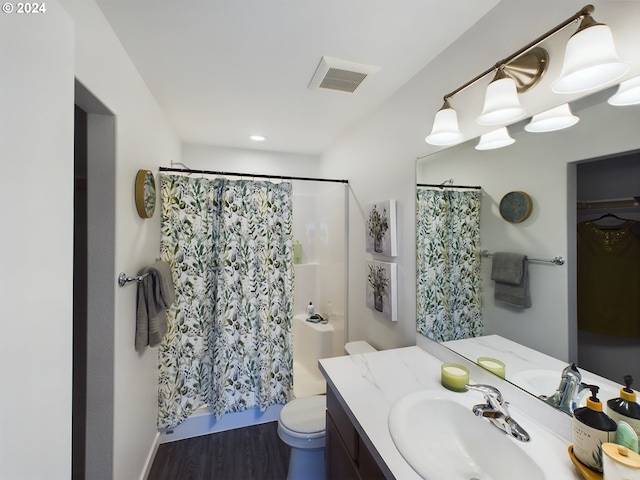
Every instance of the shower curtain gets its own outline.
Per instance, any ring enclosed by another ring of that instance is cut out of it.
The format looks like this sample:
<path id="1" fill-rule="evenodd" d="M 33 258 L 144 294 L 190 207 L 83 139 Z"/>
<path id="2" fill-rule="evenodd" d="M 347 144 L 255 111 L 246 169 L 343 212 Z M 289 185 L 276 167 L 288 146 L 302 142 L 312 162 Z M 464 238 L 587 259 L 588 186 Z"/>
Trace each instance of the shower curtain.
<path id="1" fill-rule="evenodd" d="M 480 244 L 480 192 L 475 190 L 436 189 L 417 187 L 417 220 L 416 224 L 417 246 L 417 328 L 418 332 L 438 342 L 460 339 L 482 335 L 483 329 L 481 310 L 481 285 L 479 252 Z"/>
<path id="2" fill-rule="evenodd" d="M 287 402 L 292 397 L 292 348 L 291 329 L 293 293 L 293 274 L 291 184 L 238 180 L 195 178 L 178 175 L 160 174 L 162 206 L 161 229 L 161 258 L 170 263 L 176 288 L 176 301 L 167 313 L 169 330 L 159 350 L 159 403 L 158 424 L 159 428 L 173 428 L 201 406 L 208 403 L 217 419 L 226 413 L 257 407 L 263 412 L 270 405 Z"/>

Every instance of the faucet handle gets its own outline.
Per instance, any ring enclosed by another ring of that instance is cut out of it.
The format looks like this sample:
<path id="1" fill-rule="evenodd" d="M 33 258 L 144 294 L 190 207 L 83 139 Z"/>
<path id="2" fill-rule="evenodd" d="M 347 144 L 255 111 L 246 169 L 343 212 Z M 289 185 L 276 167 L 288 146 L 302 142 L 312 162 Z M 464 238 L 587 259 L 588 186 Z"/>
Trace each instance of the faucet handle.
<path id="1" fill-rule="evenodd" d="M 488 404 L 497 409 L 504 404 L 503 398 L 501 392 L 497 388 L 490 385 L 482 384 L 467 384 L 466 388 L 470 390 L 474 390 L 483 393 L 484 397 Z"/>

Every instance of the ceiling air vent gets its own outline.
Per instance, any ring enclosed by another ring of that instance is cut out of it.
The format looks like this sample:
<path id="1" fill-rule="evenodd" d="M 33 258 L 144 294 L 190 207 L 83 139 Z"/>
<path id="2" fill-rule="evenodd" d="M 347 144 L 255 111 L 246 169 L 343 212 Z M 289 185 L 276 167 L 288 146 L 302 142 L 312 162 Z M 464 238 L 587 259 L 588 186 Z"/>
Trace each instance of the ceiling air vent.
<path id="1" fill-rule="evenodd" d="M 379 70 L 379 67 L 364 65 L 335 59 L 328 57 L 322 57 L 320 62 L 308 87 L 314 89 L 319 88 L 349 93 L 353 93 L 365 80 L 371 74 Z"/>

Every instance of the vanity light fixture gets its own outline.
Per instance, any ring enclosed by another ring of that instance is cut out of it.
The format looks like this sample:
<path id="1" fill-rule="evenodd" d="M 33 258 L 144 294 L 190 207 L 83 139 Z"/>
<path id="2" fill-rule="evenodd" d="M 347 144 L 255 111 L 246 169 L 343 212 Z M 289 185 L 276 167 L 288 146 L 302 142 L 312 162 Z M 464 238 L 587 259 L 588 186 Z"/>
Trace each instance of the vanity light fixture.
<path id="1" fill-rule="evenodd" d="M 436 114 L 431 134 L 424 138 L 426 142 L 435 145 L 453 145 L 460 142 L 465 136 L 458 128 L 457 113 L 449 102 L 456 94 L 474 84 L 488 75 L 495 72 L 495 78 L 486 88 L 484 108 L 476 121 L 482 125 L 505 125 L 525 117 L 527 112 L 518 101 L 518 94 L 525 92 L 538 84 L 545 72 L 549 61 L 548 52 L 538 45 L 566 27 L 581 20 L 579 27 L 568 42 L 561 76 L 553 85 L 553 91 L 557 93 L 572 93 L 596 88 L 619 78 L 629 70 L 630 65 L 618 58 L 609 27 L 596 22 L 591 15 L 595 8 L 591 5 L 587 5 L 569 18 L 466 83 L 444 96 L 444 105 Z"/>
<path id="2" fill-rule="evenodd" d="M 459 129 L 457 117 L 457 112 L 452 108 L 447 99 L 445 99 L 444 103 L 440 110 L 436 113 L 431 133 L 425 138 L 425 141 L 433 145 L 452 145 L 460 142 L 463 138 L 463 136 Z"/>
<path id="3" fill-rule="evenodd" d="M 526 116 L 527 111 L 522 106 L 519 101 L 515 80 L 505 72 L 505 65 L 500 65 L 494 78 L 487 87 L 485 94 L 485 101 L 482 113 L 477 119 L 477 123 L 484 125 L 497 125 L 504 124 L 518 120 Z"/>
<path id="4" fill-rule="evenodd" d="M 481 136 L 479 143 L 475 147 L 476 150 L 489 150 L 501 148 L 512 144 L 516 141 L 510 136 L 506 127 L 501 127 L 501 128 L 485 134 Z"/>
<path id="5" fill-rule="evenodd" d="M 526 131 L 534 133 L 549 132 L 558 130 L 570 127 L 574 125 L 579 121 L 579 117 L 572 114 L 568 103 L 563 104 L 533 116 L 530 122 L 524 127 Z"/>
<path id="6" fill-rule="evenodd" d="M 620 84 L 616 93 L 608 101 L 609 104 L 615 106 L 626 106 L 640 104 L 640 76 L 637 76 L 625 81 Z"/>
<path id="7" fill-rule="evenodd" d="M 560 76 L 552 86 L 552 92 L 564 94 L 581 92 L 600 87 L 620 78 L 630 70 L 631 66 L 618 57 L 610 28 L 606 25 L 596 22 L 591 15 L 595 9 L 591 4 L 581 9 L 582 19 L 577 31 L 569 38 L 566 47 L 564 61 Z"/>

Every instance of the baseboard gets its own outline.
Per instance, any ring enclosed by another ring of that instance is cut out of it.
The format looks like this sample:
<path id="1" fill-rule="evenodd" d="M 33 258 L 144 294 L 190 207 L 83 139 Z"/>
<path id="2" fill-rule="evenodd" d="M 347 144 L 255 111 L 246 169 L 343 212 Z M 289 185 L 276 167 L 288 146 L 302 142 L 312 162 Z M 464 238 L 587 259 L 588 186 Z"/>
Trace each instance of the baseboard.
<path id="1" fill-rule="evenodd" d="M 156 455 L 158 448 L 160 444 L 160 432 L 157 432 L 155 436 L 150 450 L 145 463 L 143 471 L 141 475 L 140 480 L 146 480 L 148 477 Z"/>
<path id="2" fill-rule="evenodd" d="M 179 425 L 170 430 L 163 431 L 159 433 L 159 443 L 161 444 L 208 434 L 270 422 L 278 420 L 279 413 L 283 406 L 282 404 L 269 406 L 265 413 L 256 408 L 240 412 L 228 413 L 218 420 L 207 408 L 200 409 Z"/>

